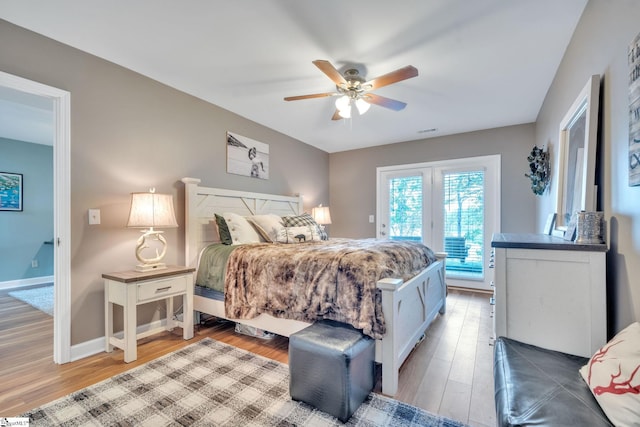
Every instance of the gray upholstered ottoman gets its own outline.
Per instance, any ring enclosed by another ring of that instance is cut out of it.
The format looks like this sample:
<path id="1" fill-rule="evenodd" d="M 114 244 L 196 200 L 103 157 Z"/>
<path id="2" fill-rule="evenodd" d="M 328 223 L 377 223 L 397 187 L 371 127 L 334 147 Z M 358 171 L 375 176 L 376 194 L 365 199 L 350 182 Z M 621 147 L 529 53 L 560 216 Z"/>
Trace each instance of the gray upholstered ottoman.
<path id="1" fill-rule="evenodd" d="M 289 345 L 290 391 L 292 399 L 304 402 L 334 416 L 345 423 L 366 398 L 373 388 L 375 377 L 374 373 L 375 341 L 349 325 L 329 320 L 322 320 L 290 336 Z"/>

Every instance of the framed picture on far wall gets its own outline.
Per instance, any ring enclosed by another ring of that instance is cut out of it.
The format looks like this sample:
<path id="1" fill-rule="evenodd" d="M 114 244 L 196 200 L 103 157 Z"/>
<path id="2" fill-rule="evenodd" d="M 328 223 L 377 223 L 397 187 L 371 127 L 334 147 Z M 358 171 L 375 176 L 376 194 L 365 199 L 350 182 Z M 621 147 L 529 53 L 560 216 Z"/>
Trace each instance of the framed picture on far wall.
<path id="1" fill-rule="evenodd" d="M 254 178 L 265 179 L 269 179 L 269 145 L 231 132 L 227 132 L 227 172 L 229 173 L 248 176 Z"/>
<path id="2" fill-rule="evenodd" d="M 23 211 L 23 175 L 18 173 L 0 172 L 0 211 Z"/>

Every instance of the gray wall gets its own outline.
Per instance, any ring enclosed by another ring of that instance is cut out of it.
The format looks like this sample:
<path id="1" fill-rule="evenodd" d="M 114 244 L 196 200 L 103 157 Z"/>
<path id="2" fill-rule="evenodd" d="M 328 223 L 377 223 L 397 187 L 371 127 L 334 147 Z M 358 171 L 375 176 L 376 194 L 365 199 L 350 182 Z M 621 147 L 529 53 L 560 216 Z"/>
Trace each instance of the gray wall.
<path id="1" fill-rule="evenodd" d="M 628 145 L 629 131 L 628 108 L 628 77 L 627 50 L 630 42 L 640 31 L 640 3 L 636 0 L 590 0 L 585 9 L 539 114 L 536 129 L 536 141 L 540 144 L 549 142 L 553 152 L 557 152 L 560 121 L 592 74 L 601 74 L 600 135 L 598 175 L 600 199 L 599 209 L 604 211 L 608 224 L 608 280 L 610 320 L 609 324 L 610 334 L 614 333 L 640 318 L 640 187 L 628 187 Z M 538 225 L 543 224 L 548 213 L 555 211 L 557 183 L 554 179 L 552 193 L 540 199 L 537 208 Z M 558 156 L 552 156 L 556 169 Z"/>
<path id="2" fill-rule="evenodd" d="M 320 203 L 329 204 L 329 157 L 326 153 L 213 105 L 178 91 L 116 65 L 0 20 L 0 70 L 71 92 L 71 342 L 75 345 L 104 335 L 103 284 L 100 273 L 131 269 L 136 263 L 134 250 L 139 231 L 125 228 L 129 204 L 129 193 L 155 187 L 158 192 L 173 194 L 179 228 L 164 231 L 169 247 L 165 261 L 172 264 L 184 264 L 184 193 L 180 178 L 187 176 L 201 178 L 204 185 L 259 192 L 304 195 L 306 210 Z M 227 129 L 270 145 L 270 180 L 226 174 L 226 133 Z M 139 324 L 164 317 L 163 305 L 152 303 L 140 309 Z M 101 208 L 102 225 L 87 225 L 88 208 Z"/>
<path id="3" fill-rule="evenodd" d="M 501 227 L 503 232 L 533 232 L 535 225 L 535 197 L 530 189 L 530 180 L 523 175 L 528 169 L 526 158 L 534 143 L 534 124 L 521 125 L 474 132 L 336 153 L 330 154 L 330 178 L 331 212 L 333 224 L 329 226 L 331 235 L 344 237 L 363 238 L 376 236 L 375 224 L 368 223 L 368 215 L 376 213 L 376 168 L 382 166 L 399 165 L 497 154 L 501 154 L 502 183 L 501 188 L 502 203 L 501 216 Z"/>
<path id="4" fill-rule="evenodd" d="M 0 171 L 23 174 L 23 211 L 0 211 L 0 282 L 11 281 L 53 275 L 53 245 L 43 243 L 53 238 L 53 148 L 48 146 L 0 138 Z M 36 260 L 38 264 L 37 268 L 32 268 L 32 260 Z"/>

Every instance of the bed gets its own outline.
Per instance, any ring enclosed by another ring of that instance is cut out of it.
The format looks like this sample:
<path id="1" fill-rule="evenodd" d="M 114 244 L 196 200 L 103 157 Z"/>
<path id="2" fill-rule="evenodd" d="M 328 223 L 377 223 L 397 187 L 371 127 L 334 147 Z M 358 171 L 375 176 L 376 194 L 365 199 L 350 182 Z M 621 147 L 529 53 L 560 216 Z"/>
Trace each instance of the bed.
<path id="1" fill-rule="evenodd" d="M 423 336 L 427 328 L 439 313 L 444 315 L 446 307 L 445 253 L 435 253 L 436 260 L 409 280 L 388 277 L 377 281 L 386 330 L 383 336 L 376 340 L 376 361 L 382 364 L 382 393 L 393 397 L 397 391 L 400 366 Z M 201 186 L 198 178 L 182 178 L 185 188 L 185 261 L 189 266 L 198 267 L 198 261 L 203 249 L 217 241 L 217 234 L 214 230 L 215 214 L 226 212 L 247 216 L 251 215 L 274 214 L 281 216 L 303 214 L 302 198 L 298 196 L 285 196 L 246 192 Z M 294 333 L 309 326 L 310 322 L 271 316 L 263 313 L 252 319 L 235 319 L 225 314 L 225 301 L 194 294 L 194 310 L 288 337 Z"/>

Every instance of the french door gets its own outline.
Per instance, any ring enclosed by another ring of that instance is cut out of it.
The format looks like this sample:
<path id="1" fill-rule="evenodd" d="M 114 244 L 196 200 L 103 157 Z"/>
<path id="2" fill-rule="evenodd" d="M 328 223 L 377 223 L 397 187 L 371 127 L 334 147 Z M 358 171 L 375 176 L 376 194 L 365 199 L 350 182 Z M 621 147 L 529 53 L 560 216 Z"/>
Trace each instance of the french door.
<path id="1" fill-rule="evenodd" d="M 499 231 L 500 219 L 500 155 L 483 157 L 378 168 L 377 233 L 379 238 L 421 241 L 436 251 L 447 252 L 446 272 L 448 285 L 481 289 L 490 289 L 486 260 L 490 250 L 491 235 Z"/>
<path id="2" fill-rule="evenodd" d="M 382 221 L 379 221 L 378 231 L 379 237 L 395 240 L 411 240 L 424 242 L 431 240 L 431 204 L 427 202 L 431 199 L 432 170 L 428 168 L 392 170 L 382 172 L 382 177 L 386 191 L 378 192 L 381 203 L 385 208 Z"/>

